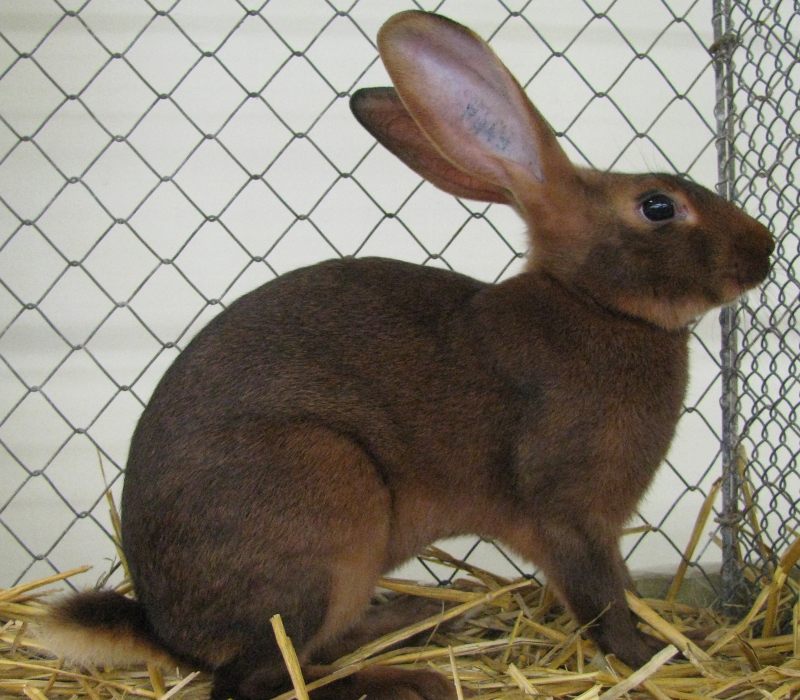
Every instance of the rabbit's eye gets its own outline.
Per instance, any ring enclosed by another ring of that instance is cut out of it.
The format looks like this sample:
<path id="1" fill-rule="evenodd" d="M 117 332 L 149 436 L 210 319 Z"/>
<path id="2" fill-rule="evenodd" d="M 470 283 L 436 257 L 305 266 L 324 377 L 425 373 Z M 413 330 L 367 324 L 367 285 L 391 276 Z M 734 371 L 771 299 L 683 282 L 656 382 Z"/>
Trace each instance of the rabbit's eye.
<path id="1" fill-rule="evenodd" d="M 655 222 L 661 222 L 675 217 L 675 202 L 668 196 L 661 193 L 656 193 L 645 198 L 641 205 L 641 213 L 649 220 Z"/>

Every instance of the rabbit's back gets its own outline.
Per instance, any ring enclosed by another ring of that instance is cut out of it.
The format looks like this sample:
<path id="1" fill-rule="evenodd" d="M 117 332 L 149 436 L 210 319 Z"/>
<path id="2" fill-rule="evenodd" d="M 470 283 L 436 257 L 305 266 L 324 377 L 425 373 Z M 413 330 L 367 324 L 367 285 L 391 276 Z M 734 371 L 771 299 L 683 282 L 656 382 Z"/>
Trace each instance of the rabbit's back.
<path id="1" fill-rule="evenodd" d="M 148 459 L 139 459 L 140 449 L 163 462 L 163 450 L 182 436 L 211 436 L 221 425 L 255 415 L 277 422 L 303 419 L 335 425 L 345 431 L 367 435 L 400 431 L 399 421 L 389 415 L 401 409 L 412 419 L 426 405 L 449 401 L 449 397 L 480 382 L 482 358 L 474 343 L 471 299 L 488 285 L 453 272 L 382 259 L 345 259 L 326 262 L 283 275 L 239 299 L 202 329 L 163 377 L 143 415 L 133 443 L 128 479 L 148 469 Z M 151 444 L 157 435 L 158 450 Z"/>

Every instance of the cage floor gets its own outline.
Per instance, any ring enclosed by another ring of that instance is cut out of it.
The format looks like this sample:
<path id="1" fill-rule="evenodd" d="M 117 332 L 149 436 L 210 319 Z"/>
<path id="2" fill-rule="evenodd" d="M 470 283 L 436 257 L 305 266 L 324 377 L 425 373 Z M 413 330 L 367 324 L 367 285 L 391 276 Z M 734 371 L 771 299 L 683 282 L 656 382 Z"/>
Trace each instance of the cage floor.
<path id="1" fill-rule="evenodd" d="M 680 587 L 670 586 L 664 599 L 629 597 L 630 606 L 646 631 L 665 640 L 667 647 L 642 668 L 634 671 L 611 656 L 602 656 L 547 589 L 533 580 L 508 581 L 453 559 L 434 548 L 427 555 L 441 564 L 465 568 L 467 579 L 455 588 L 434 588 L 396 580 L 383 580 L 386 596 L 420 596 L 442 602 L 442 612 L 394 634 L 383 637 L 338 661 L 335 675 L 307 685 L 298 675 L 294 691 L 280 698 L 303 697 L 316 686 L 374 664 L 434 668 L 452 679 L 459 697 L 470 696 L 482 699 L 539 697 L 613 700 L 618 697 L 672 699 L 713 698 L 800 698 L 800 605 L 797 601 L 798 584 L 788 575 L 800 557 L 800 540 L 784 556 L 773 577 L 741 620 L 728 620 L 710 608 L 681 602 Z M 210 689 L 209 676 L 189 670 L 166 670 L 146 666 L 124 669 L 81 669 L 50 657 L 34 635 L 35 621 L 45 613 L 46 599 L 71 573 L 67 573 L 0 591 L 0 697 L 57 698 L 206 698 Z M 276 634 L 286 645 L 287 665 L 292 666 L 291 644 L 276 625 Z M 414 637 L 418 646 L 403 646 L 403 641 Z"/>

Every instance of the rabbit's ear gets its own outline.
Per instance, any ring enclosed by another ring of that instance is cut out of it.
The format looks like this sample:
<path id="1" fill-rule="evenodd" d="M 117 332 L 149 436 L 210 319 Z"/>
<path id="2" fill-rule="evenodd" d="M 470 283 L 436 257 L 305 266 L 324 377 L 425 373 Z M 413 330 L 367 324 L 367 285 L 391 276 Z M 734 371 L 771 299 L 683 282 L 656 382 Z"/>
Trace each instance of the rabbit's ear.
<path id="1" fill-rule="evenodd" d="M 521 87 L 486 43 L 470 30 L 444 17 L 419 11 L 407 11 L 395 15 L 384 24 L 377 36 L 380 54 L 402 101 L 415 122 L 446 159 L 476 179 L 510 191 L 518 201 L 523 201 L 531 188 L 541 189 L 538 185 L 555 182 L 575 172 L 547 123 L 530 102 Z"/>
<path id="2" fill-rule="evenodd" d="M 456 196 L 483 201 L 509 203 L 508 191 L 491 183 L 474 177 L 458 168 L 440 153 L 411 117 L 394 89 L 390 87 L 362 88 L 353 94 L 350 101 L 351 110 L 361 124 L 384 146 L 412 169 L 434 185 Z"/>

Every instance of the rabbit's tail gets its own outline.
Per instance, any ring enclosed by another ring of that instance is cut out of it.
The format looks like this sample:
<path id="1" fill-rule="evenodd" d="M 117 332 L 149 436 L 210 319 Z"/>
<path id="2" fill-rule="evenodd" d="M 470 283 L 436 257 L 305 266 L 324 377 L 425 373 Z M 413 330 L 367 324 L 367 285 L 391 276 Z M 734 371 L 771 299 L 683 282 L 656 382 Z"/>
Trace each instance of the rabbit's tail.
<path id="1" fill-rule="evenodd" d="M 80 665 L 93 665 L 126 666 L 136 663 L 149 662 L 167 666 L 175 663 L 154 632 L 148 621 L 143 608 L 137 601 L 110 590 L 81 592 L 64 598 L 52 606 L 39 626 L 38 636 L 43 645 L 52 652 Z"/>

